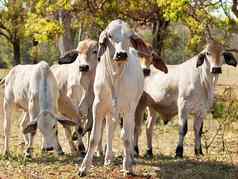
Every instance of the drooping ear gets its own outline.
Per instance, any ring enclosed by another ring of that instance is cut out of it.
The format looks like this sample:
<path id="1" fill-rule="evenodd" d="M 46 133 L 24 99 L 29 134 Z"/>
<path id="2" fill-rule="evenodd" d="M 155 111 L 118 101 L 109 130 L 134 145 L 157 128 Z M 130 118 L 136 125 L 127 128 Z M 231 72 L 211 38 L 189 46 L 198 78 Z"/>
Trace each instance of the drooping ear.
<path id="1" fill-rule="evenodd" d="M 66 125 L 67 126 L 75 126 L 78 124 L 74 121 L 63 118 L 60 118 L 58 117 L 56 118 L 58 122 L 64 126 Z"/>
<path id="2" fill-rule="evenodd" d="M 150 54 L 151 52 L 151 50 L 146 44 L 143 40 L 143 39 L 138 36 L 137 34 L 133 33 L 130 35 L 130 41 L 133 47 L 137 50 L 138 50 L 138 52 L 147 55 L 145 54 Z"/>
<path id="3" fill-rule="evenodd" d="M 225 61 L 226 64 L 236 67 L 237 66 L 237 62 L 235 58 L 232 53 L 228 52 L 224 52 L 223 54 Z"/>
<path id="4" fill-rule="evenodd" d="M 203 64 L 206 57 L 205 53 L 203 52 L 204 53 L 200 53 L 198 56 L 197 63 L 196 64 L 196 68 L 197 68 Z"/>
<path id="5" fill-rule="evenodd" d="M 165 63 L 164 62 L 157 53 L 153 51 L 152 54 L 152 63 L 154 66 L 156 68 L 164 72 L 164 73 L 168 73 L 168 69 Z"/>
<path id="6" fill-rule="evenodd" d="M 99 62 L 102 55 L 103 55 L 106 50 L 108 43 L 108 39 L 107 34 L 105 29 L 104 31 L 102 31 L 99 37 L 99 44 L 97 56 Z"/>
<path id="7" fill-rule="evenodd" d="M 24 129 L 23 130 L 24 135 L 25 134 L 30 133 L 34 133 L 36 131 L 37 127 L 37 121 L 31 121 L 31 123 L 30 121 Z"/>
<path id="8" fill-rule="evenodd" d="M 79 51 L 75 49 L 73 50 L 71 50 L 67 52 L 62 56 L 59 58 L 58 63 L 61 64 L 69 64 L 74 62 L 77 58 Z"/>

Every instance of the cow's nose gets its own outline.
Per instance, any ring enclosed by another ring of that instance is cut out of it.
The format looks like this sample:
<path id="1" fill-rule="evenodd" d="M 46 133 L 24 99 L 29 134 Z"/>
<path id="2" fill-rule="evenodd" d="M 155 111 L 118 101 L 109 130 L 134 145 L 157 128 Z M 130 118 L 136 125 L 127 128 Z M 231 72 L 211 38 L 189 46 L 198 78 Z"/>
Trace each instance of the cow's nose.
<path id="1" fill-rule="evenodd" d="M 218 74 L 222 73 L 222 71 L 221 67 L 213 67 L 211 73 Z"/>
<path id="2" fill-rule="evenodd" d="M 80 73 L 81 72 L 85 72 L 89 71 L 89 65 L 80 65 L 79 68 Z"/>
<path id="3" fill-rule="evenodd" d="M 147 68 L 143 68 L 143 73 L 145 77 L 150 75 L 151 70 Z"/>
<path id="4" fill-rule="evenodd" d="M 115 61 L 116 60 L 118 61 L 122 60 L 126 60 L 128 56 L 126 52 L 117 52 L 116 57 Z"/>

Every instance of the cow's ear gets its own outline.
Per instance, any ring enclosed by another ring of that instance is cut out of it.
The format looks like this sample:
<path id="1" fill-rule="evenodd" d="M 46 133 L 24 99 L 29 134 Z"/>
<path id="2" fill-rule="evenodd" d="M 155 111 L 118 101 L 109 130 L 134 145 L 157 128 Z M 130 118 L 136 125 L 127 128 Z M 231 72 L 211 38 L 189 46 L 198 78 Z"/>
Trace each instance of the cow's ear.
<path id="1" fill-rule="evenodd" d="M 64 126 L 75 126 L 78 124 L 74 121 L 63 118 L 60 118 L 58 117 L 56 118 L 58 122 Z"/>
<path id="2" fill-rule="evenodd" d="M 61 64 L 69 64 L 74 62 L 77 58 L 79 52 L 77 52 L 79 51 L 75 49 L 73 50 L 67 51 L 64 55 L 59 58 L 58 63 Z"/>
<path id="3" fill-rule="evenodd" d="M 24 129 L 23 130 L 24 135 L 25 134 L 30 133 L 34 133 L 36 131 L 37 127 L 37 121 L 31 121 L 31 123 L 30 121 Z"/>
<path id="4" fill-rule="evenodd" d="M 142 39 L 143 38 L 140 38 L 137 34 L 133 33 L 130 35 L 130 41 L 132 45 L 135 49 L 139 51 L 139 53 L 145 54 L 146 55 L 150 55 L 151 53 L 151 48 L 149 48 L 146 44 Z"/>
<path id="5" fill-rule="evenodd" d="M 232 53 L 228 52 L 224 52 L 223 54 L 225 61 L 226 64 L 236 67 L 237 66 L 237 62 L 235 58 Z"/>
<path id="6" fill-rule="evenodd" d="M 99 62 L 102 55 L 103 55 L 106 50 L 106 49 L 108 45 L 108 39 L 107 34 L 105 29 L 104 31 L 102 31 L 99 37 L 99 45 L 97 55 L 98 60 Z"/>
<path id="7" fill-rule="evenodd" d="M 152 52 L 152 62 L 155 68 L 156 68 L 164 72 L 164 73 L 168 73 L 168 69 L 165 63 L 164 62 L 156 52 Z"/>
<path id="8" fill-rule="evenodd" d="M 196 65 L 197 68 L 203 64 L 206 57 L 205 53 L 203 52 L 204 53 L 200 53 L 198 56 L 198 57 Z"/>

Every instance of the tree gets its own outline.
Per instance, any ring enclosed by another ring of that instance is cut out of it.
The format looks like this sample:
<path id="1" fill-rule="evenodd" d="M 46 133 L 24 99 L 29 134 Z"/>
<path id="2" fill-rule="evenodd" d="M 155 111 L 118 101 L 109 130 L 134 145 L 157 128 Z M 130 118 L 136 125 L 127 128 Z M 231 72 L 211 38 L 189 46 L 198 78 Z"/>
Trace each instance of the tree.
<path id="1" fill-rule="evenodd" d="M 20 63 L 20 49 L 21 37 L 23 33 L 25 18 L 26 15 L 25 10 L 23 6 L 23 2 L 19 0 L 10 0 L 8 1 L 3 1 L 1 2 L 4 8 L 3 7 L 0 11 L 0 35 L 5 38 L 6 38 L 8 42 L 10 42 L 13 48 L 13 64 L 15 65 Z"/>

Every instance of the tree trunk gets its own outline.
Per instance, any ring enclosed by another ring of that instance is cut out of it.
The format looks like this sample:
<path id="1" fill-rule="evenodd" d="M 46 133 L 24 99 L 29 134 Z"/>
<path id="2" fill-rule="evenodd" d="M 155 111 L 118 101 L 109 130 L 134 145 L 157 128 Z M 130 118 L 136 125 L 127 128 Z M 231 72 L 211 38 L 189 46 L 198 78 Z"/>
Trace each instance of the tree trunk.
<path id="1" fill-rule="evenodd" d="M 167 31 L 166 31 L 169 24 L 169 22 L 162 19 L 161 21 L 159 20 L 153 23 L 152 26 L 152 30 L 153 38 L 152 45 L 154 49 L 155 49 L 158 54 L 158 55 L 162 56 L 162 52 L 164 44 L 164 40 L 167 34 Z"/>
<path id="2" fill-rule="evenodd" d="M 67 51 L 73 49 L 73 39 L 75 39 L 71 36 L 73 36 L 71 28 L 71 23 L 72 17 L 69 12 L 67 12 L 63 10 L 62 9 L 59 13 L 58 19 L 60 23 L 63 27 L 64 28 L 64 32 L 60 37 L 58 41 L 58 47 L 60 51 L 61 56 L 62 55 Z"/>
<path id="3" fill-rule="evenodd" d="M 14 66 L 20 64 L 20 39 L 19 38 L 15 38 L 13 42 L 13 64 Z"/>

